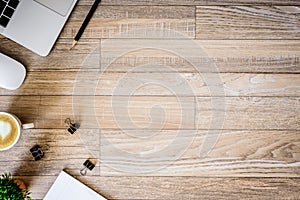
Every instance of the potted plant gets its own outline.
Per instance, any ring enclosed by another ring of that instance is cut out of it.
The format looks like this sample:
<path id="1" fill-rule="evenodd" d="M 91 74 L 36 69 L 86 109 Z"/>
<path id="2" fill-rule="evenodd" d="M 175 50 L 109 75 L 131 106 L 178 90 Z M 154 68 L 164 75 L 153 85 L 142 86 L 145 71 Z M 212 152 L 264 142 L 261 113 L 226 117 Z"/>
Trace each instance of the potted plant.
<path id="1" fill-rule="evenodd" d="M 26 187 L 24 183 L 20 179 L 14 178 L 12 177 L 10 173 L 3 173 L 0 179 L 0 199 L 3 200 L 31 200 L 31 198 L 29 196 L 30 192 Z"/>

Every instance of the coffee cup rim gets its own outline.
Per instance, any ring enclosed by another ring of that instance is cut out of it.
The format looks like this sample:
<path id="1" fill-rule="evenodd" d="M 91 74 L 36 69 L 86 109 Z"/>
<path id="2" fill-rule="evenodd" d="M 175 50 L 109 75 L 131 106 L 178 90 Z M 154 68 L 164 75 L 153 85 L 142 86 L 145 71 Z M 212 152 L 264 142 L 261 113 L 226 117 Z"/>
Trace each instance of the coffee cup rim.
<path id="1" fill-rule="evenodd" d="M 16 144 L 19 140 L 21 133 L 21 123 L 19 119 L 13 114 L 5 112 L 0 112 L 0 115 L 3 114 L 8 116 L 12 118 L 16 123 L 18 128 L 18 132 L 16 140 L 10 145 L 4 148 L 0 148 L 0 151 L 3 151 L 11 149 L 12 147 L 16 145 Z"/>

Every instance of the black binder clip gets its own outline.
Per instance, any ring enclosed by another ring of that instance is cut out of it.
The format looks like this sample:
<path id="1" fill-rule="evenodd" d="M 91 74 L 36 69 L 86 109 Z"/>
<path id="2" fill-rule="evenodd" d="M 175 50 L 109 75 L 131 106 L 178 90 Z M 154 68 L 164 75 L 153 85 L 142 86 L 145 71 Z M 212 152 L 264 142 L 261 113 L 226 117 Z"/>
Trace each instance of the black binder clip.
<path id="1" fill-rule="evenodd" d="M 72 123 L 71 119 L 70 118 L 66 118 L 65 120 L 65 124 L 68 128 L 68 131 L 70 134 L 74 134 L 76 131 L 80 126 L 78 123 Z"/>
<path id="2" fill-rule="evenodd" d="M 94 169 L 95 165 L 91 162 L 88 160 L 87 160 L 83 163 L 84 167 L 84 168 L 80 170 L 80 174 L 84 176 L 86 175 L 87 171 L 87 170 L 91 170 L 90 171 Z"/>
<path id="3" fill-rule="evenodd" d="M 30 150 L 30 151 L 35 160 L 36 161 L 40 160 L 44 157 L 44 153 L 42 149 L 39 145 L 37 145 L 33 146 Z"/>

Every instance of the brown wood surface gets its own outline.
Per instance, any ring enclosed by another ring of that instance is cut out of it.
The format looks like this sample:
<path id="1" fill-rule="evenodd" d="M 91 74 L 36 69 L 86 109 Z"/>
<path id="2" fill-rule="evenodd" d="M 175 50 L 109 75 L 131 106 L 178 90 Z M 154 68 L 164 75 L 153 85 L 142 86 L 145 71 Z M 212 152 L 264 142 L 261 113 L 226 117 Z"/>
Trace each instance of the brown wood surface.
<path id="1" fill-rule="evenodd" d="M 300 1 L 296 0 L 244 0 L 215 0 L 211 1 L 197 0 L 152 0 L 103 0 L 76 47 L 70 51 L 70 45 L 93 1 L 87 0 L 79 1 L 49 56 L 41 57 L 0 35 L 0 51 L 23 63 L 27 70 L 27 77 L 22 87 L 14 91 L 0 89 L 0 110 L 16 114 L 23 123 L 35 122 L 35 128 L 23 131 L 21 138 L 14 148 L 0 153 L 0 172 L 8 171 L 24 180 L 31 189 L 33 200 L 42 199 L 59 173 L 63 169 L 109 199 L 299 199 L 300 193 L 300 49 Z M 35 162 L 28 151 L 35 143 L 47 148 L 44 159 Z M 80 120 L 81 127 L 73 136 L 68 133 L 63 120 L 68 117 Z M 88 157 L 97 162 L 96 168 L 85 177 L 79 175 L 82 164 Z M 214 145 L 204 157 L 199 154 L 212 133 L 219 133 Z M 170 45 L 175 52 L 150 47 L 154 45 Z M 119 57 L 114 56 L 137 46 L 145 49 L 129 52 Z M 150 154 L 167 147 L 168 156 Z M 176 52 L 186 48 L 190 51 L 185 55 L 177 56 Z M 138 158 L 148 153 L 151 157 L 139 163 Z M 222 121 L 221 126 L 211 126 L 216 118 Z M 217 84 L 209 85 L 206 80 L 217 78 Z M 151 82 L 144 87 L 136 88 L 136 83 Z M 118 148 L 134 157 L 121 154 L 113 148 Z M 146 173 L 139 173 L 153 167 L 157 169 Z M 174 139 L 178 139 L 178 143 L 169 145 Z M 183 150 L 177 158 L 177 150 Z M 128 123 L 127 115 L 134 124 Z M 210 67 L 203 67 L 207 61 Z"/>
<path id="2" fill-rule="evenodd" d="M 212 7 L 199 6 L 197 9 L 196 20 L 197 38 L 200 39 L 299 39 L 300 31 L 300 10 L 299 6 L 271 6 L 219 6 L 210 6 Z"/>
<path id="3" fill-rule="evenodd" d="M 110 199 L 145 199 L 146 196 L 149 199 L 199 199 L 199 197 L 207 199 L 238 199 L 242 198 L 277 199 L 297 199 L 299 192 L 299 180 L 295 178 L 212 178 L 179 177 L 98 177 L 92 176 L 84 177 L 80 176 L 78 179 L 94 188 L 98 192 Z M 31 196 L 34 198 L 40 198 L 46 191 L 45 189 L 49 187 L 56 178 L 53 176 L 22 176 L 21 178 L 31 185 L 36 192 Z M 35 185 L 34 182 L 39 182 L 39 185 Z M 40 189 L 40 184 L 46 186 L 41 188 Z"/>

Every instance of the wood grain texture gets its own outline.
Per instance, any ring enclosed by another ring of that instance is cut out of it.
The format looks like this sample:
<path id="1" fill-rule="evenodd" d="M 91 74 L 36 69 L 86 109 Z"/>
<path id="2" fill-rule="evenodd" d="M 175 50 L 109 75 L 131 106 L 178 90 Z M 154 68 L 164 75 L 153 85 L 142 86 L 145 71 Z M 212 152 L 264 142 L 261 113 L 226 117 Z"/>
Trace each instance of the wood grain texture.
<path id="1" fill-rule="evenodd" d="M 197 9 L 196 29 L 197 39 L 299 39 L 300 31 L 300 7 L 297 6 L 293 7 L 278 6 L 272 7 L 261 7 L 232 6 L 228 7 L 224 6 L 216 6 L 206 7 L 199 6 Z"/>
<path id="2" fill-rule="evenodd" d="M 0 106 L 1 110 L 16 114 L 25 123 L 35 122 L 37 128 L 63 128 L 65 119 L 74 115 L 83 123 L 86 128 L 92 128 L 111 129 L 117 129 L 121 127 L 124 129 L 138 129 L 150 127 L 154 130 L 161 129 L 193 129 L 196 127 L 203 129 L 207 129 L 211 128 L 213 116 L 220 115 L 225 117 L 220 119 L 224 124 L 224 129 L 265 129 L 288 130 L 299 130 L 299 97 L 225 97 L 227 98 L 216 97 L 212 104 L 212 98 L 208 97 L 198 97 L 195 102 L 194 97 L 185 97 L 179 98 L 175 96 L 137 96 L 129 98 L 125 96 L 77 96 L 73 97 L 69 96 L 0 96 L 1 102 Z M 156 112 L 163 113 L 161 116 Z M 189 116 L 188 120 L 184 116 Z M 224 107 L 218 106 L 224 104 Z M 131 120 L 133 124 L 129 123 Z"/>
<path id="3" fill-rule="evenodd" d="M 212 151 L 205 157 L 200 157 L 200 154 L 204 140 L 207 135 L 207 131 L 198 131 L 195 138 L 193 131 L 172 131 L 155 133 L 148 131 L 120 131 L 116 132 L 108 131 L 104 131 L 101 140 L 101 156 L 102 162 L 101 175 L 109 176 L 122 175 L 133 175 L 140 171 L 146 171 L 150 169 L 158 169 L 142 175 L 144 176 L 156 175 L 163 176 L 167 176 L 170 174 L 181 176 L 216 176 L 221 177 L 229 175 L 229 177 L 255 177 L 259 176 L 270 177 L 299 177 L 299 153 L 297 133 L 292 131 L 291 132 L 255 131 L 229 131 L 224 130 Z M 144 153 L 149 153 L 149 162 L 140 163 L 135 157 L 126 156 L 113 148 L 128 152 L 137 157 Z M 167 150 L 176 153 L 176 148 L 187 148 L 183 155 L 174 160 L 172 156 L 164 156 L 164 151 Z M 281 156 L 285 157 L 287 152 L 291 153 L 291 158 L 285 161 L 281 160 Z M 181 142 L 171 146 L 167 145 L 179 138 Z M 265 142 L 270 135 L 274 140 L 269 143 Z M 187 143 L 192 138 L 193 142 L 189 147 Z M 156 157 L 155 152 L 161 153 L 161 157 Z M 128 145 L 129 140 L 135 145 Z M 286 140 L 295 141 L 295 143 L 290 143 Z M 137 139 L 130 135 L 139 136 Z M 135 172 L 129 171 L 135 168 Z M 105 142 L 106 138 L 110 142 Z M 276 137 L 273 133 L 278 134 Z M 258 157 L 264 155 L 263 157 Z"/>
<path id="4" fill-rule="evenodd" d="M 286 41 L 272 40 L 268 41 L 264 40 L 260 41 L 252 40 L 191 40 L 184 38 L 180 40 L 152 40 L 138 39 L 132 40 L 120 39 L 116 40 L 112 39 L 101 42 L 101 61 L 102 71 L 111 71 L 116 72 L 133 70 L 138 71 L 168 72 L 172 71 L 187 72 L 225 72 L 246 72 L 251 73 L 256 72 L 271 73 L 289 71 L 297 72 L 299 68 L 299 56 L 298 41 Z M 168 66 L 173 70 L 167 70 L 165 66 Z M 164 66 L 165 68 L 159 68 L 154 66 Z"/>
<path id="5" fill-rule="evenodd" d="M 188 177 L 100 177 L 90 176 L 84 177 L 80 176 L 76 176 L 76 178 L 93 188 L 107 198 L 112 199 L 197 199 L 201 198 L 210 199 L 244 199 L 249 198 L 272 199 L 297 199 L 299 195 L 299 178 L 210 178 Z M 21 176 L 20 178 L 24 180 L 29 185 L 31 190 L 33 190 L 32 197 L 35 199 L 42 199 L 56 178 L 52 176 Z"/>
<path id="6" fill-rule="evenodd" d="M 0 172 L 9 171 L 14 175 L 21 176 L 29 186 L 34 200 L 42 199 L 61 170 L 64 169 L 109 199 L 299 199 L 300 155 L 300 117 L 299 97 L 300 49 L 299 0 L 275 0 L 215 0 L 211 1 L 197 0 L 150 0 L 103 0 L 77 46 L 70 51 L 70 44 L 94 0 L 79 0 L 50 55 L 46 57 L 41 57 L 0 35 L 0 51 L 23 63 L 28 71 L 26 80 L 20 89 L 13 91 L 0 89 L 0 111 L 15 113 L 23 123 L 35 122 L 35 129 L 24 131 L 18 143 L 13 149 L 0 153 Z M 28 151 L 36 143 L 47 149 L 41 161 L 35 162 Z M 85 177 L 79 175 L 79 171 L 87 157 L 97 162 L 96 168 Z M 73 136 L 68 133 L 64 121 L 67 116 L 81 123 L 81 127 Z M 216 139 L 205 156 L 201 156 L 210 138 Z M 208 83 L 211 77 L 219 77 L 218 81 Z"/>
<path id="7" fill-rule="evenodd" d="M 198 127 L 201 128 L 212 126 L 213 127 L 214 123 L 213 119 L 217 116 L 224 116 L 224 118 L 220 117 L 220 121 L 224 122 L 223 128 L 228 129 L 275 129 L 279 130 L 288 129 L 299 129 L 299 108 L 299 98 L 288 97 L 284 98 L 272 97 L 271 98 L 267 97 L 244 97 L 236 98 L 232 97 L 224 98 L 216 98 L 213 103 L 212 98 L 197 98 L 198 109 L 196 121 L 198 121 Z M 224 107 L 220 106 L 224 104 Z"/>
<path id="8" fill-rule="evenodd" d="M 195 40 L 193 43 L 204 51 L 203 58 L 183 57 L 174 56 L 174 54 L 162 54 L 162 52 L 150 51 L 143 50 L 139 53 L 132 53 L 121 57 L 104 70 L 110 72 L 127 72 L 133 69 L 133 66 L 140 66 L 152 64 L 166 64 L 178 72 L 197 72 L 197 68 L 201 67 L 204 61 L 214 63 L 219 72 L 270 73 L 300 73 L 300 63 L 300 42 L 297 40 L 286 41 L 280 40 L 263 40 L 259 41 L 253 40 Z M 99 48 L 100 40 L 94 39 L 81 39 L 79 44 L 71 51 L 69 50 L 72 39 L 59 39 L 50 55 L 47 57 L 43 58 L 6 39 L 0 39 L 2 52 L 18 60 L 24 64 L 28 71 L 99 71 L 99 67 L 100 57 L 102 63 L 107 65 L 108 59 L 102 55 L 101 57 Z M 124 43 L 130 43 L 134 46 L 142 42 L 143 40 L 125 40 L 118 39 L 120 42 L 117 48 L 121 50 L 125 48 Z M 109 47 L 101 50 L 104 53 L 109 54 L 116 51 L 116 48 Z M 196 66 L 191 66 L 186 59 L 191 59 L 195 60 Z M 176 50 L 184 48 L 179 45 L 171 47 Z M 148 72 L 157 72 L 155 68 L 152 70 L 149 66 Z M 201 73 L 209 72 L 201 68 Z M 159 40 L 153 40 L 153 42 L 159 43 Z M 171 44 L 175 40 L 169 40 Z M 190 44 L 190 40 L 186 41 Z M 164 72 L 171 72 L 165 70 Z"/>
<path id="9" fill-rule="evenodd" d="M 180 1 L 176 0 L 151 0 L 153 1 L 141 0 L 132 1 L 130 0 L 102 0 L 101 6 L 102 5 L 113 5 L 111 6 L 120 5 L 127 6 L 146 5 L 150 6 L 157 5 L 170 5 L 168 6 L 177 5 L 190 5 L 188 6 L 197 5 L 286 5 L 284 6 L 293 5 L 300 5 L 298 0 L 287 0 L 283 1 L 277 0 L 266 0 L 262 1 L 256 0 L 242 0 L 244 1 L 238 0 L 209 0 L 211 1 L 203 0 L 184 0 Z M 92 5 L 93 1 L 91 0 L 80 0 L 77 5 Z"/>
<path id="10" fill-rule="evenodd" d="M 54 71 L 44 72 L 33 71 L 29 73 L 24 85 L 18 91 L 11 91 L 0 89 L 0 94 L 5 95 L 80 95 L 84 94 L 84 89 L 90 87 L 95 87 L 94 95 L 104 95 L 108 96 L 112 94 L 117 95 L 146 96 L 144 95 L 155 96 L 160 95 L 171 96 L 175 94 L 179 96 L 204 96 L 202 97 L 216 96 L 216 94 L 210 92 L 210 88 L 207 84 L 207 77 L 211 74 L 203 73 L 160 73 L 156 72 L 144 73 L 125 73 L 111 72 L 103 73 L 94 71 L 88 72 L 81 72 L 79 78 L 78 72 L 62 72 L 58 73 Z M 219 73 L 220 83 L 217 88 L 224 88 L 225 96 L 298 96 L 300 89 L 300 74 L 258 74 L 228 73 Z M 131 95 L 127 88 L 134 88 L 136 83 L 148 82 L 155 81 L 161 85 L 154 84 L 145 86 L 138 89 Z M 164 85 L 170 85 L 176 82 L 173 88 L 165 88 Z M 92 81 L 87 83 L 82 81 L 82 77 Z M 174 88 L 184 88 L 179 91 Z M 132 78 L 134 78 L 135 82 L 131 82 Z M 191 90 L 184 90 L 188 88 Z M 121 88 L 118 90 L 115 88 Z"/>
<path id="11" fill-rule="evenodd" d="M 159 38 L 160 34 L 150 34 L 142 28 L 149 30 L 159 30 L 160 28 L 165 29 L 164 34 L 166 38 L 179 38 L 178 34 L 169 34 L 168 30 L 171 29 L 189 38 L 195 38 L 195 7 L 183 6 L 174 6 L 170 7 L 166 6 L 153 6 L 149 7 L 143 6 L 101 6 L 96 11 L 84 32 L 82 38 L 142 38 L 146 37 L 153 38 Z M 76 6 L 70 19 L 63 30 L 60 36 L 62 38 L 72 38 L 80 27 L 85 15 L 89 10 L 91 6 Z"/>
<path id="12" fill-rule="evenodd" d="M 104 130 L 100 132 L 98 129 L 82 129 L 77 131 L 75 135 L 71 135 L 64 129 L 52 129 L 41 130 L 37 129 L 35 130 L 26 130 L 15 148 L 8 151 L 10 155 L 9 159 L 5 154 L 0 154 L 1 164 L 1 169 L 8 170 L 17 175 L 30 175 L 34 174 L 45 175 L 54 175 L 58 173 L 62 167 L 68 168 L 74 174 L 78 175 L 85 158 L 93 158 L 98 164 L 97 170 L 93 170 L 92 174 L 104 176 L 129 176 L 142 175 L 126 171 L 125 166 L 138 170 L 146 170 L 151 167 L 158 169 L 141 176 L 205 176 L 214 177 L 218 176 L 227 177 L 299 177 L 300 173 L 299 168 L 299 142 L 298 131 L 277 131 L 273 130 L 267 131 L 254 130 L 244 131 L 222 130 L 219 138 L 216 144 L 210 153 L 205 157 L 201 158 L 199 154 L 208 132 L 207 130 L 184 130 L 180 131 L 174 130 L 126 130 Z M 31 168 L 34 162 L 28 150 L 35 144 L 39 144 L 45 148 L 45 156 L 42 161 L 37 162 L 37 167 Z M 152 155 L 150 163 L 144 163 L 138 162 L 133 158 L 124 156 L 122 153 L 115 154 L 114 148 L 136 155 L 147 152 Z M 172 156 L 166 156 L 156 157 L 154 152 L 159 152 L 165 149 L 176 152 L 178 147 L 185 147 L 187 150 L 174 161 Z M 168 146 L 172 140 L 179 138 L 181 142 L 173 146 Z M 7 165 L 9 162 L 13 162 L 14 166 Z M 119 171 L 111 168 L 118 166 Z M 42 167 L 47 170 L 40 171 Z M 186 141 L 193 141 L 187 144 Z"/>

